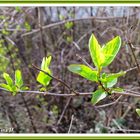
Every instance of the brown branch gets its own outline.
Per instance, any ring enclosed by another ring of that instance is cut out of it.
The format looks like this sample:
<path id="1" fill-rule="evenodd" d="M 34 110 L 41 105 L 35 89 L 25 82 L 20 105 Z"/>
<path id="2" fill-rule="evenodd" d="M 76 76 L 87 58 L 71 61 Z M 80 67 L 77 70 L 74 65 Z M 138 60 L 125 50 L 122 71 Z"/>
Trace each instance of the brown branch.
<path id="1" fill-rule="evenodd" d="M 133 49 L 133 44 L 129 41 L 128 40 L 128 44 L 130 48 L 135 61 L 138 71 L 139 74 L 140 72 L 140 67 L 137 60 L 136 56 Z"/>
<path id="2" fill-rule="evenodd" d="M 55 80 L 59 82 L 65 86 L 65 88 L 66 86 L 68 90 L 69 88 L 70 92 L 76 93 L 74 94 L 78 95 L 79 93 L 75 91 L 65 82 L 60 79 L 57 78 L 51 75 L 47 72 L 43 70 L 42 70 L 36 66 L 32 64 L 33 67 L 37 70 L 42 72 L 50 77 Z"/>
<path id="3" fill-rule="evenodd" d="M 78 96 L 86 96 L 94 94 L 92 92 L 80 93 L 78 91 L 78 95 L 73 93 L 69 94 L 65 94 L 53 93 L 47 92 L 33 91 L 20 91 L 18 92 L 25 93 L 30 93 L 41 94 L 53 96 L 67 97 Z M 140 95 L 138 94 L 131 93 L 125 92 L 118 92 L 114 94 L 117 94 L 129 96 L 140 98 Z"/>
<path id="4" fill-rule="evenodd" d="M 39 7 L 37 8 L 38 14 L 38 23 L 40 31 L 41 47 L 42 46 L 44 51 L 44 55 L 46 58 L 47 55 L 46 44 L 44 40 L 44 33 L 42 27 L 41 14 L 41 8 Z"/>
<path id="5" fill-rule="evenodd" d="M 69 134 L 71 130 L 73 121 L 74 119 L 74 115 L 72 115 L 71 118 L 70 127 L 69 125 L 68 134 Z"/>
<path id="6" fill-rule="evenodd" d="M 59 125 L 63 118 L 66 110 L 70 103 L 72 98 L 70 98 L 68 99 L 66 104 L 60 117 L 57 123 L 57 125 Z"/>
<path id="7" fill-rule="evenodd" d="M 77 57 L 84 62 L 87 66 L 93 70 L 95 70 L 95 68 L 93 68 L 90 64 L 89 65 L 87 61 L 78 54 L 76 54 Z"/>
<path id="8" fill-rule="evenodd" d="M 111 94 L 108 90 L 108 88 L 105 88 L 100 80 L 99 79 L 99 84 L 97 85 L 100 85 L 105 92 L 109 95 L 111 95 Z"/>
<path id="9" fill-rule="evenodd" d="M 54 93 L 48 92 L 34 91 L 20 91 L 17 93 L 24 93 L 37 94 L 41 94 L 51 96 L 65 97 L 80 96 L 88 96 L 94 94 L 91 92 L 79 93 L 78 91 L 78 94 L 73 93 L 69 94 L 64 94 Z M 140 94 L 137 94 L 125 92 L 117 92 L 114 94 L 117 94 L 129 96 L 140 98 Z M 0 90 L 6 91 L 9 92 L 11 92 L 3 88 L 0 88 Z"/>
<path id="10" fill-rule="evenodd" d="M 115 104 L 118 103 L 119 99 L 120 100 L 122 96 L 121 94 L 116 100 L 110 103 L 101 105 L 96 106 L 96 108 L 101 108 L 110 106 Z"/>
<path id="11" fill-rule="evenodd" d="M 98 82 L 98 86 L 101 86 L 104 91 L 105 92 L 109 95 L 111 95 L 111 93 L 110 93 L 108 88 L 105 88 L 103 84 L 100 79 L 100 76 L 101 72 L 99 68 L 98 73 L 98 79 L 99 77 Z"/>
<path id="12" fill-rule="evenodd" d="M 135 67 L 125 70 L 126 73 L 137 69 L 137 67 Z"/>
<path id="13" fill-rule="evenodd" d="M 39 94 L 43 94 L 47 96 L 48 94 L 48 96 L 52 96 L 65 97 L 79 96 L 85 96 L 92 95 L 92 93 L 88 92 L 90 93 L 82 93 L 74 94 L 76 93 L 66 94 L 54 93 L 48 92 L 34 91 L 20 91 L 18 92 L 24 93 L 28 93 Z"/>
<path id="14" fill-rule="evenodd" d="M 116 19 L 117 18 L 118 19 L 125 18 L 123 17 L 114 17 L 116 18 L 112 17 L 96 17 L 92 16 L 90 17 L 83 18 L 71 19 L 65 20 L 58 22 L 43 26 L 42 28 L 43 30 L 46 29 L 57 26 L 62 25 L 68 22 L 76 22 L 84 20 L 97 20 L 99 23 L 101 19 L 101 21 Z M 30 32 L 24 33 L 22 36 L 22 37 L 34 34 L 35 33 L 37 33 L 41 30 L 39 29 L 35 29 Z"/>

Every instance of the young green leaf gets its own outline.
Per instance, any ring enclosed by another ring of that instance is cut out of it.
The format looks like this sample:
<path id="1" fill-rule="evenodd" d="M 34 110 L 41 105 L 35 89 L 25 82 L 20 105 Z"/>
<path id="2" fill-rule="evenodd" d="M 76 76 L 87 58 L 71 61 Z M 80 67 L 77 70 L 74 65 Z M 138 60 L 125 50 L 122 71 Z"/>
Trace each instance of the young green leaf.
<path id="1" fill-rule="evenodd" d="M 66 29 L 71 29 L 73 25 L 73 22 L 66 22 L 65 25 Z"/>
<path id="2" fill-rule="evenodd" d="M 70 64 L 72 65 L 68 66 L 69 71 L 70 71 L 74 73 L 78 74 L 83 77 L 89 80 L 93 81 L 97 81 L 97 71 L 95 71 L 88 67 L 84 65 L 80 64 Z"/>
<path id="3" fill-rule="evenodd" d="M 110 88 L 114 86 L 117 82 L 117 78 L 116 77 L 112 78 L 109 79 L 109 76 L 105 73 L 102 74 L 100 79 L 103 84 L 106 88 Z"/>
<path id="4" fill-rule="evenodd" d="M 97 91 L 93 92 L 92 96 L 92 100 L 91 101 L 94 105 L 100 101 L 101 100 L 103 99 L 108 95 L 105 93 L 106 92 L 101 89 L 98 89 L 100 90 L 95 90 Z"/>
<path id="5" fill-rule="evenodd" d="M 45 86 L 49 85 L 50 81 L 52 78 L 42 72 L 39 72 L 39 74 L 37 78 L 37 81 L 44 86 Z M 51 71 L 49 70 L 45 71 L 48 72 L 50 75 L 51 73 Z"/>
<path id="6" fill-rule="evenodd" d="M 115 78 L 107 82 L 107 88 L 111 88 L 112 87 L 115 85 L 116 85 L 117 81 L 117 78 Z"/>
<path id="7" fill-rule="evenodd" d="M 108 66 L 114 59 L 115 58 L 117 54 L 120 49 L 121 45 L 121 38 L 118 36 L 116 37 L 110 41 L 105 45 L 102 47 L 101 51 L 103 52 L 104 56 L 105 56 L 104 61 L 101 65 L 104 67 Z"/>
<path id="8" fill-rule="evenodd" d="M 11 92 L 13 91 L 11 87 L 9 87 L 11 86 L 6 84 L 2 83 L 4 84 L 0 84 L 0 88 L 1 87 Z"/>
<path id="9" fill-rule="evenodd" d="M 20 89 L 24 91 L 30 89 L 28 87 L 24 86 L 20 88 Z"/>
<path id="10" fill-rule="evenodd" d="M 23 86 L 23 82 L 22 75 L 20 70 L 16 70 L 15 73 L 15 85 L 20 88 Z"/>
<path id="11" fill-rule="evenodd" d="M 50 55 L 47 59 L 47 56 L 46 58 L 44 57 L 42 61 L 41 68 L 43 70 L 48 69 L 48 68 L 50 65 L 52 57 Z"/>
<path id="12" fill-rule="evenodd" d="M 95 36 L 92 34 L 89 40 L 89 49 L 91 57 L 93 62 L 96 67 L 100 67 L 101 64 L 104 58 L 103 54 L 101 54 L 101 48 Z"/>
<path id="13" fill-rule="evenodd" d="M 17 92 L 17 89 L 15 85 L 11 86 L 3 83 L 4 84 L 0 84 L 0 88 L 1 87 L 11 92 L 13 96 L 15 96 Z"/>
<path id="14" fill-rule="evenodd" d="M 101 82 L 104 83 L 104 84 L 106 88 L 110 88 L 114 86 L 117 82 L 118 81 L 118 77 L 125 75 L 126 72 L 122 71 L 118 73 L 108 74 L 103 73 L 101 77 Z"/>
<path id="15" fill-rule="evenodd" d="M 20 70 L 16 70 L 15 75 L 15 85 L 14 83 L 10 76 L 8 75 L 10 74 L 4 73 L 3 75 L 4 79 L 5 79 L 7 84 L 2 83 L 4 84 L 0 84 L 0 87 L 2 87 L 11 92 L 14 97 L 18 92 L 20 90 L 21 90 L 22 85 L 23 87 L 23 82 L 21 72 Z"/>
<path id="16" fill-rule="evenodd" d="M 9 86 L 13 86 L 13 81 L 9 74 L 5 73 L 3 73 L 3 76 L 6 81 L 6 82 Z"/>
<path id="17" fill-rule="evenodd" d="M 139 117 L 140 117 L 140 109 L 137 108 L 136 111 Z"/>
<path id="18" fill-rule="evenodd" d="M 46 74 L 42 72 L 39 72 L 38 76 L 37 77 L 37 81 L 43 85 L 43 86 L 47 86 L 50 82 L 50 81 L 52 78 Z M 49 67 L 51 60 L 52 57 L 50 55 L 47 59 L 47 57 L 45 58 L 43 58 L 41 66 L 41 69 L 45 71 L 46 72 L 51 75 L 52 73 L 50 69 L 49 68 Z"/>
<path id="19" fill-rule="evenodd" d="M 108 74 L 106 78 L 108 82 L 112 81 L 112 80 L 117 78 L 126 74 L 126 72 L 125 71 L 121 71 L 118 73 Z"/>

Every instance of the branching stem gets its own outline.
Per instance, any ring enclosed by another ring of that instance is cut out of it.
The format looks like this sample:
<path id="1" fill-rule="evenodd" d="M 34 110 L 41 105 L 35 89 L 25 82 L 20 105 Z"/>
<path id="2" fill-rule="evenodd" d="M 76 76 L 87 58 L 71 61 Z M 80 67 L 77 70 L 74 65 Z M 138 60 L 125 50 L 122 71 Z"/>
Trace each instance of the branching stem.
<path id="1" fill-rule="evenodd" d="M 37 70 L 42 72 L 50 77 L 55 80 L 59 82 L 65 86 L 66 88 L 67 86 L 67 89 L 71 90 L 69 91 L 75 93 L 76 95 L 80 94 L 73 89 L 65 82 L 60 79 L 57 78 L 51 75 L 47 72 L 43 70 L 42 70 L 36 66 L 32 64 L 33 67 Z"/>

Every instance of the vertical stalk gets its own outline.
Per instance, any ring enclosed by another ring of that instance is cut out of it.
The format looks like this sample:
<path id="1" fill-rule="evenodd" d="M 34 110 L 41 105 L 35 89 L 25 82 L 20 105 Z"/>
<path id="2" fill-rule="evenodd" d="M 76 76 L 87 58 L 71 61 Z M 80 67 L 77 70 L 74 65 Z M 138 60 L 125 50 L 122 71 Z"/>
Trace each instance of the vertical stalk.
<path id="1" fill-rule="evenodd" d="M 47 54 L 46 44 L 43 36 L 44 32 L 43 34 L 42 24 L 43 20 L 42 19 L 41 8 L 43 7 L 39 7 L 37 8 L 38 12 L 38 23 L 40 31 L 41 47 L 42 46 L 44 50 L 44 55 L 46 58 Z"/>
<path id="2" fill-rule="evenodd" d="M 137 60 L 136 56 L 134 52 L 132 43 L 129 41 L 128 44 L 130 48 L 135 61 L 137 68 L 139 74 L 140 72 L 140 67 Z"/>
<path id="3" fill-rule="evenodd" d="M 35 133 L 37 133 L 37 130 L 34 124 L 33 120 L 32 115 L 26 101 L 23 94 L 21 94 L 22 99 L 23 101 L 28 114 L 32 127 Z"/>

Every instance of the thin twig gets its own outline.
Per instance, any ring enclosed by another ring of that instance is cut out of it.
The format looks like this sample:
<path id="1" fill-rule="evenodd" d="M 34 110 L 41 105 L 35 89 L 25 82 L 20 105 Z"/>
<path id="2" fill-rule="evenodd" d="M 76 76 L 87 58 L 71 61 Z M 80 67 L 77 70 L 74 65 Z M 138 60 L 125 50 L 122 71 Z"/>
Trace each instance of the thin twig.
<path id="1" fill-rule="evenodd" d="M 129 104 L 127 108 L 121 117 L 121 119 L 124 119 L 125 117 L 129 112 L 134 105 L 134 103 L 130 103 L 132 104 Z"/>
<path id="2" fill-rule="evenodd" d="M 111 120 L 113 121 L 116 126 L 117 126 L 119 130 L 125 133 L 125 130 L 121 128 L 121 127 L 115 119 Z"/>
<path id="3" fill-rule="evenodd" d="M 134 68 L 131 68 L 125 71 L 126 73 L 137 69 L 137 67 L 132 67 Z"/>
<path id="4" fill-rule="evenodd" d="M 10 49 L 9 50 L 9 45 L 4 35 L 1 36 L 1 37 L 4 41 L 4 45 L 6 48 L 8 52 L 10 59 L 10 63 L 12 67 L 13 71 L 15 71 L 14 61 L 12 57 L 12 53 Z"/>
<path id="5" fill-rule="evenodd" d="M 114 104 L 115 104 L 121 99 L 122 95 L 120 96 L 113 102 L 106 104 L 96 106 L 96 108 L 101 108 L 113 105 Z"/>
<path id="6" fill-rule="evenodd" d="M 60 117 L 57 123 L 57 125 L 59 125 L 62 119 L 67 108 L 72 98 L 69 98 L 66 104 Z"/>
<path id="7" fill-rule="evenodd" d="M 96 21 L 100 22 L 100 20 L 105 21 L 113 19 L 117 19 L 115 18 L 120 19 L 125 17 L 98 17 L 90 16 L 92 17 L 81 18 L 75 19 L 71 19 L 65 20 L 58 22 L 43 26 L 42 28 L 43 30 L 46 29 L 57 26 L 64 24 L 68 22 L 75 22 L 83 20 L 98 20 Z M 35 29 L 30 32 L 26 33 L 25 32 L 22 36 L 22 37 L 26 36 L 31 35 L 40 31 L 40 29 Z"/>
<path id="8" fill-rule="evenodd" d="M 140 94 L 140 92 L 138 92 L 130 90 L 126 90 L 124 91 L 136 94 Z"/>
<path id="9" fill-rule="evenodd" d="M 79 50 L 81 50 L 77 43 L 73 41 L 72 43 L 73 43 L 75 47 Z"/>
<path id="10" fill-rule="evenodd" d="M 85 64 L 93 70 L 95 70 L 95 68 L 93 68 L 90 64 L 89 65 L 87 61 L 78 54 L 75 55 L 80 58 Z"/>
<path id="11" fill-rule="evenodd" d="M 26 101 L 23 94 L 21 94 L 21 95 L 23 101 L 28 114 L 32 127 L 35 133 L 37 133 L 37 130 L 35 124 L 34 124 L 32 115 Z"/>
<path id="12" fill-rule="evenodd" d="M 66 86 L 68 90 L 69 88 L 69 90 L 77 95 L 79 94 L 79 93 L 75 91 L 67 84 L 65 83 L 67 82 L 62 81 L 62 80 L 55 77 L 51 75 L 47 72 L 43 70 L 42 70 L 36 66 L 34 65 L 32 65 L 35 69 L 42 72 L 50 77 L 55 80 L 59 82 L 65 86 L 65 88 Z"/>
<path id="13" fill-rule="evenodd" d="M 129 41 L 128 40 L 128 44 L 130 48 L 135 61 L 138 71 L 139 74 L 140 72 L 140 66 L 139 65 L 136 57 L 133 49 L 133 44 Z"/>
<path id="14" fill-rule="evenodd" d="M 135 132 L 139 133 L 140 131 L 140 130 L 127 129 L 120 129 L 122 130 L 115 128 L 115 129 L 111 127 L 108 127 L 104 126 L 106 129 L 118 131 L 122 131 L 123 133 L 123 131 L 128 132 Z"/>
<path id="15" fill-rule="evenodd" d="M 91 92 L 79 93 L 78 91 L 78 95 L 74 93 L 68 94 L 64 94 L 54 93 L 48 92 L 34 91 L 19 91 L 19 93 L 26 93 L 37 94 L 41 94 L 51 96 L 67 97 L 78 96 L 86 96 L 94 94 Z M 113 94 L 116 94 L 123 95 L 135 97 L 140 98 L 140 95 L 139 94 L 135 94 L 126 92 L 117 92 Z M 0 88 L 2 90 L 9 92 L 9 91 L 3 88 Z"/>
<path id="16" fill-rule="evenodd" d="M 68 133 L 70 133 L 72 126 L 73 121 L 74 119 L 74 115 L 72 115 L 71 118 L 71 120 L 69 128 Z"/>

